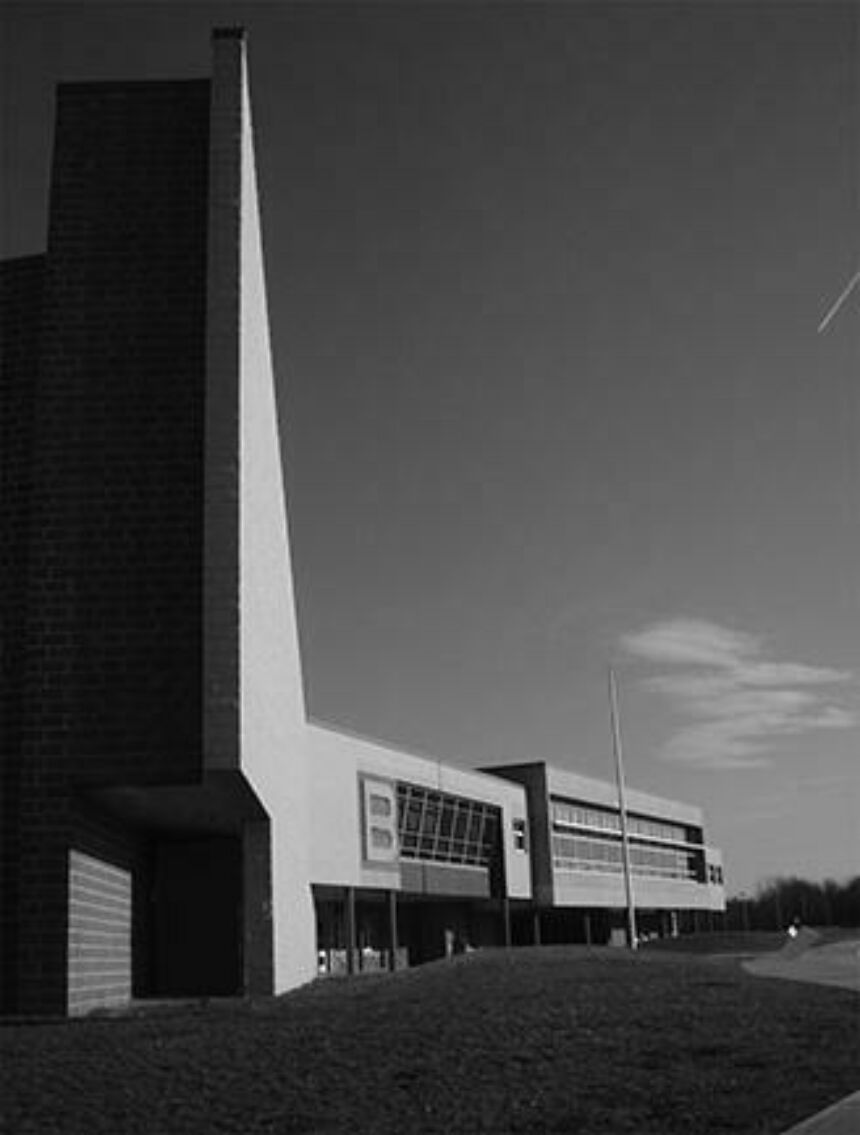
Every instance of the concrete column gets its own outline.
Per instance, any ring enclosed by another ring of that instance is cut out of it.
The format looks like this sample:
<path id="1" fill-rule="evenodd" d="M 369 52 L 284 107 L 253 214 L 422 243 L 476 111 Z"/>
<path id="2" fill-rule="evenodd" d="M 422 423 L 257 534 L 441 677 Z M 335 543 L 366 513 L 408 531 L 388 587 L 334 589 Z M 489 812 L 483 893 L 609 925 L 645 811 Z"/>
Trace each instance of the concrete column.
<path id="1" fill-rule="evenodd" d="M 242 898 L 242 946 L 243 990 L 245 994 L 271 995 L 274 987 L 271 894 L 271 845 L 269 820 L 247 822 L 243 825 L 242 840 L 242 863 L 243 875 Z"/>
<path id="2" fill-rule="evenodd" d="M 396 955 L 398 948 L 397 915 L 397 891 L 391 890 L 388 894 L 389 934 L 390 955 L 389 968 L 393 973 L 396 968 Z"/>
<path id="3" fill-rule="evenodd" d="M 534 945 L 539 946 L 541 945 L 541 927 L 540 912 L 539 908 L 535 908 L 533 914 L 533 937 Z"/>
<path id="4" fill-rule="evenodd" d="M 510 901 L 506 894 L 502 900 L 503 931 L 504 935 L 504 944 L 507 949 L 511 946 L 511 930 L 510 907 Z"/>
<path id="5" fill-rule="evenodd" d="M 347 971 L 351 976 L 355 971 L 355 955 L 357 946 L 355 900 L 355 889 L 351 887 L 345 887 L 345 896 L 346 934 L 347 962 Z"/>

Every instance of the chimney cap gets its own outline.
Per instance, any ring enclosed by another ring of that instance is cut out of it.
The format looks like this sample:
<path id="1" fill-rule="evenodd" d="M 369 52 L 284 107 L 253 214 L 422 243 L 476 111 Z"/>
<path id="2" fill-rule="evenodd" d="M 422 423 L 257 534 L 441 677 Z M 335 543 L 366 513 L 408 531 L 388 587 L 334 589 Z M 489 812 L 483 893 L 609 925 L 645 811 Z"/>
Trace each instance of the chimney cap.
<path id="1" fill-rule="evenodd" d="M 231 27 L 218 27 L 213 29 L 212 36 L 213 39 L 235 38 L 241 40 L 245 40 L 245 29 L 241 26 L 235 26 Z"/>

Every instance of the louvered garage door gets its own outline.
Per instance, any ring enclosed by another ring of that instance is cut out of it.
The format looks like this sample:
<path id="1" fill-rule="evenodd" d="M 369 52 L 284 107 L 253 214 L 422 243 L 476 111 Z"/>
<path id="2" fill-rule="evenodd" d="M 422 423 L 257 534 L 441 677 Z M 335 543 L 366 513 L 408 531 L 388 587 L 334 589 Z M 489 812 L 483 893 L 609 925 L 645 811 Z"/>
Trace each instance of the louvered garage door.
<path id="1" fill-rule="evenodd" d="M 93 1008 L 127 1003 L 131 995 L 131 873 L 92 856 L 72 849 L 69 858 L 68 1005 L 69 1014 L 79 1014 Z"/>

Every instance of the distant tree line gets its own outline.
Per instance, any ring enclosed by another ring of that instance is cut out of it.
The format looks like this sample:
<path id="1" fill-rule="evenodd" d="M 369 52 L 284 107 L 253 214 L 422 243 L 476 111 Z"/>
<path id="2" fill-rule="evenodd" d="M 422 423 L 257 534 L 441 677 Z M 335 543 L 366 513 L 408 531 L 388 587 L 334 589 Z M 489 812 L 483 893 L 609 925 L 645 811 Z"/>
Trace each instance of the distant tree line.
<path id="1" fill-rule="evenodd" d="M 806 926 L 860 927 L 860 875 L 844 883 L 828 880 L 821 883 L 815 883 L 796 877 L 774 878 L 759 886 L 754 895 L 739 895 L 727 900 L 725 923 L 727 929 L 748 930 L 764 930 L 783 929 L 796 919 Z"/>

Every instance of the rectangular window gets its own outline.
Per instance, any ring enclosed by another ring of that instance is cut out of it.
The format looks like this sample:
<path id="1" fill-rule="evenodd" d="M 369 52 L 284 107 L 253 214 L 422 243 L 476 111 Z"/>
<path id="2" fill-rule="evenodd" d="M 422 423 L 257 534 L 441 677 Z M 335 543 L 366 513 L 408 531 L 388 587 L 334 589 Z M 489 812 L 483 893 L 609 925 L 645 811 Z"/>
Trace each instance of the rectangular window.
<path id="1" fill-rule="evenodd" d="M 369 799 L 369 808 L 371 816 L 389 817 L 392 813 L 392 801 L 388 798 L 377 793 L 371 793 Z"/>
<path id="2" fill-rule="evenodd" d="M 587 805 L 581 802 L 553 798 L 550 802 L 553 861 L 555 867 L 561 870 L 619 873 L 623 866 L 620 814 L 616 808 Z M 639 815 L 627 816 L 630 843 L 630 864 L 635 875 L 663 878 L 704 880 L 699 843 L 700 831 Z"/>
<path id="3" fill-rule="evenodd" d="M 513 841 L 515 850 L 525 852 L 528 850 L 527 843 L 527 827 L 525 819 L 513 819 Z"/>
<path id="4" fill-rule="evenodd" d="M 564 870 L 618 873 L 623 869 L 623 852 L 621 839 L 613 834 L 604 836 L 553 832 L 552 839 L 553 861 L 556 868 Z M 674 849 L 639 843 L 632 839 L 629 850 L 631 867 L 634 875 L 680 879 L 696 879 L 695 858 Z M 714 879 L 718 869 L 714 868 Z"/>
<path id="5" fill-rule="evenodd" d="M 393 837 L 391 832 L 385 829 L 373 826 L 371 829 L 371 843 L 374 848 L 386 850 L 390 850 L 393 845 Z"/>
<path id="6" fill-rule="evenodd" d="M 362 812 L 361 817 L 362 823 L 364 859 L 369 862 L 383 864 L 395 864 L 398 857 L 398 839 L 395 786 L 392 782 L 368 777 L 360 777 Z"/>
<path id="7" fill-rule="evenodd" d="M 449 795 L 418 786 L 400 783 L 397 788 L 398 828 L 401 858 L 487 866 L 495 853 L 498 833 L 498 808 L 489 804 Z"/>

